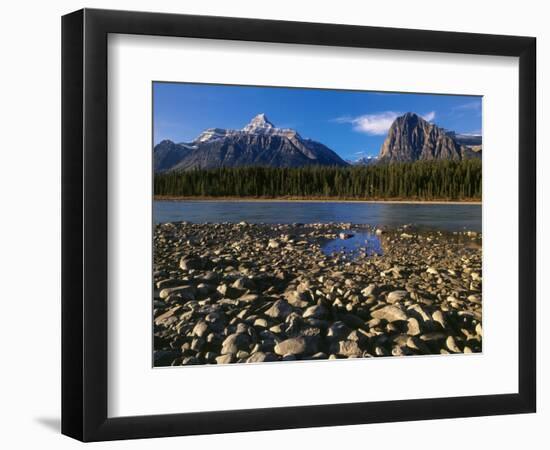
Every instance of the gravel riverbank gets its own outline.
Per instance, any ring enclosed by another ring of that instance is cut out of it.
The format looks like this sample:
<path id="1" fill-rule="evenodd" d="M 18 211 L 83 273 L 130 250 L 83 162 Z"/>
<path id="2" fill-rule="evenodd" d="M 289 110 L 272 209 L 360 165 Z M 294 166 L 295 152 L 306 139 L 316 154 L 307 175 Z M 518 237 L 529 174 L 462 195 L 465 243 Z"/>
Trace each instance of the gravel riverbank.
<path id="1" fill-rule="evenodd" d="M 480 352 L 482 348 L 481 251 L 481 235 L 471 232 L 454 233 L 420 230 L 409 227 L 382 230 L 348 224 L 265 225 L 239 224 L 194 224 L 183 222 L 157 225 L 154 230 L 154 366 L 258 362 Z M 359 231 L 369 231 L 380 239 L 381 255 L 367 256 L 367 250 L 352 258 L 344 253 L 325 255 L 323 244 L 337 238 L 347 239 Z"/>

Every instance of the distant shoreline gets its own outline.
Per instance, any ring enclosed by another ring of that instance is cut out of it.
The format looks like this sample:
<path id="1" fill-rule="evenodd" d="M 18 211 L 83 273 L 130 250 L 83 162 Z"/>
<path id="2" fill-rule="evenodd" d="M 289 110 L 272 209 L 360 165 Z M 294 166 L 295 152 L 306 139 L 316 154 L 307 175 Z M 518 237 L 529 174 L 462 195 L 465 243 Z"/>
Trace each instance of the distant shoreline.
<path id="1" fill-rule="evenodd" d="M 478 200 L 419 200 L 397 199 L 361 200 L 356 199 L 322 198 L 283 197 L 272 198 L 270 197 L 216 197 L 162 196 L 156 195 L 152 198 L 156 201 L 188 201 L 215 202 L 219 201 L 236 202 L 293 202 L 324 203 L 334 202 L 343 203 L 370 203 L 393 204 L 420 204 L 475 205 L 482 205 L 482 201 Z"/>

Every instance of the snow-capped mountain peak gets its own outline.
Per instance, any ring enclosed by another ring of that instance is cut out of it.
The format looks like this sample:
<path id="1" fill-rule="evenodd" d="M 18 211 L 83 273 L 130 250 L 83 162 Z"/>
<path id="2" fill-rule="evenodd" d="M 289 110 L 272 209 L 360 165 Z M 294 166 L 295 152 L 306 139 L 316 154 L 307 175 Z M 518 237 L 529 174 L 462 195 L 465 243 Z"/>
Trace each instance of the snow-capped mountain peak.
<path id="1" fill-rule="evenodd" d="M 246 126 L 241 129 L 236 129 L 210 128 L 205 130 L 192 142 L 193 144 L 202 143 L 235 136 L 245 135 L 283 136 L 289 138 L 301 138 L 295 130 L 288 128 L 276 128 L 273 123 L 269 121 L 265 113 L 261 113 L 252 118 L 252 119 Z"/>
<path id="2" fill-rule="evenodd" d="M 228 130 L 219 128 L 210 128 L 205 130 L 193 141 L 194 143 L 201 142 L 205 142 L 210 140 L 217 139 L 224 137 L 227 135 Z"/>
<path id="3" fill-rule="evenodd" d="M 311 165 L 344 166 L 348 165 L 334 151 L 320 143 L 309 139 L 304 141 L 294 128 L 277 128 L 267 118 L 265 113 L 257 114 L 243 129 L 208 128 L 198 135 L 192 142 L 175 144 L 171 140 L 155 146 L 155 171 L 186 170 L 197 168 L 206 168 L 253 166 L 288 167 L 299 167 Z"/>
<path id="4" fill-rule="evenodd" d="M 379 159 L 375 156 L 365 155 L 367 156 L 362 156 L 354 160 L 347 160 L 347 162 L 353 165 L 359 166 L 375 164 L 378 160 Z"/>
<path id="5" fill-rule="evenodd" d="M 262 131 L 270 129 L 274 129 L 275 127 L 268 119 L 265 113 L 260 113 L 253 118 L 242 130 L 244 132 L 249 132 L 247 133 L 253 132 Z"/>

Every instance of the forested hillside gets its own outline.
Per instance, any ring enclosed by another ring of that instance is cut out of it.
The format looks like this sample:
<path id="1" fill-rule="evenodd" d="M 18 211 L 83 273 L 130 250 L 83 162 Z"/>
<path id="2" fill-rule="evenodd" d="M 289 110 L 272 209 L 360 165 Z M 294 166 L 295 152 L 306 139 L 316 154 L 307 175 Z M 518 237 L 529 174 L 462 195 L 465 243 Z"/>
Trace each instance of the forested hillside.
<path id="1" fill-rule="evenodd" d="M 379 199 L 443 200 L 481 200 L 481 192 L 482 164 L 480 159 L 459 161 L 422 161 L 410 163 L 379 164 L 370 166 L 338 167 L 319 166 L 295 168 L 256 167 L 222 168 L 207 170 L 196 169 L 183 172 L 172 172 L 154 175 L 154 191 L 156 196 L 203 197 L 307 198 L 354 199 L 360 200 Z"/>

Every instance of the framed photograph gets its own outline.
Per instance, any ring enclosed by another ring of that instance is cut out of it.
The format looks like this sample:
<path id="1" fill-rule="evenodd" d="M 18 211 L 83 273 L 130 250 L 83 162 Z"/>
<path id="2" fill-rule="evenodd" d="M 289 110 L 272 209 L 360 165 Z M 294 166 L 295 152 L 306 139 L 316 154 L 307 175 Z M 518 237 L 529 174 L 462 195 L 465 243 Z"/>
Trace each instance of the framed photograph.
<path id="1" fill-rule="evenodd" d="M 536 119 L 535 38 L 230 18 L 83 9 L 63 17 L 62 26 L 62 216 L 62 433 L 83 441 L 92 441 L 536 412 L 535 309 L 535 151 Z"/>

